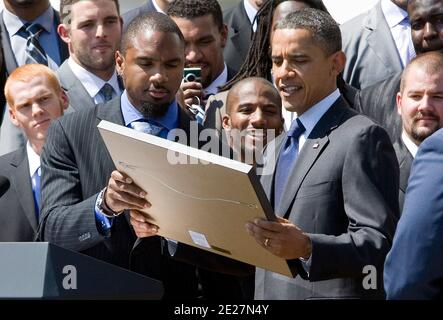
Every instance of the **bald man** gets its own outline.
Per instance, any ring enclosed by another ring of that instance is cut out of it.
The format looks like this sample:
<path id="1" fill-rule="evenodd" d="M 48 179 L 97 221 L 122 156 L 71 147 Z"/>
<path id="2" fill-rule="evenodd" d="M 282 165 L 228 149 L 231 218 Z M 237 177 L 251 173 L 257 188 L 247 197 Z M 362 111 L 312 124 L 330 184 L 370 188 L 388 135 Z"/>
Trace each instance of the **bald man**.
<path id="1" fill-rule="evenodd" d="M 255 165 L 266 143 L 280 134 L 283 130 L 283 123 L 281 99 L 277 90 L 270 82 L 262 78 L 252 77 L 240 81 L 230 89 L 227 98 L 227 113 L 223 118 L 223 128 L 226 133 L 229 144 L 236 154 L 236 160 Z"/>
<path id="2" fill-rule="evenodd" d="M 443 126 L 443 54 L 438 52 L 429 52 L 415 58 L 405 69 L 401 77 L 400 90 L 397 94 L 396 100 L 398 113 L 401 117 L 403 130 L 401 136 L 394 144 L 394 146 L 399 163 L 400 169 L 400 186 L 399 195 L 400 209 L 402 210 L 411 167 L 419 146 L 424 140 Z"/>

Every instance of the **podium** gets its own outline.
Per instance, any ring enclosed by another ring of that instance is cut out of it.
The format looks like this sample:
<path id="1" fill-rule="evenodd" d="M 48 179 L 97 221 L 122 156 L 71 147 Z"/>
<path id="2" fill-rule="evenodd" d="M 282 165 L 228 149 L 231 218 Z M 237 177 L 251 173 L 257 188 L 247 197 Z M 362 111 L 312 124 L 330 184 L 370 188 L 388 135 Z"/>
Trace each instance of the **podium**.
<path id="1" fill-rule="evenodd" d="M 163 294 L 163 286 L 161 282 L 76 252 L 45 242 L 34 243 L 0 243 L 0 299 L 142 299 L 147 300 L 160 299 Z"/>

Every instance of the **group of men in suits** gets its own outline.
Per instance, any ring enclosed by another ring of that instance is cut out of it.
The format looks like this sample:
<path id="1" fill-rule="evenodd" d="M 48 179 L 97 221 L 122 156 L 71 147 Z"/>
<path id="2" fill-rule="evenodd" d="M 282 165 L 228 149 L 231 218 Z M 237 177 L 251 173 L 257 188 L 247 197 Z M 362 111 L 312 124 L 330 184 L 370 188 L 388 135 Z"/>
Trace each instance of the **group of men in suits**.
<path id="1" fill-rule="evenodd" d="M 20 179 L 13 176 L 14 170 L 0 174 L 26 187 L 28 201 L 38 199 L 30 185 L 35 183 L 29 154 L 42 154 L 41 213 L 38 237 L 126 268 L 132 268 L 163 281 L 166 288 L 166 297 L 198 297 L 198 284 L 206 275 L 209 293 L 217 278 L 226 284 L 229 278 L 201 270 L 199 280 L 194 266 L 170 258 L 169 242 L 157 236 L 158 227 L 148 223 L 141 212 L 154 204 L 149 203 L 149 190 L 142 190 L 127 176 L 116 170 L 96 127 L 100 120 L 106 120 L 165 138 L 177 128 L 189 133 L 190 121 L 186 106 L 195 95 L 203 98 L 205 90 L 210 91 L 229 79 L 229 67 L 224 61 L 223 52 L 228 36 L 217 1 L 176 0 L 171 7 L 168 0 L 161 2 L 171 18 L 159 13 L 138 16 L 132 20 L 121 39 L 122 22 L 117 0 L 88 0 L 71 3 L 70 24 L 62 23 L 57 27 L 62 40 L 68 44 L 70 56 L 57 73 L 70 98 L 72 112 L 57 120 L 67 105 L 68 98 L 53 86 L 48 85 L 56 103 L 48 109 L 49 116 L 44 128 L 53 120 L 44 147 L 33 148 L 32 133 L 25 130 L 29 140 L 28 147 L 1 159 L 8 167 L 21 168 Z M 383 297 L 382 272 L 385 257 L 390 248 L 399 214 L 398 191 L 398 162 L 388 134 L 372 121 L 352 110 L 337 90 L 336 77 L 346 67 L 339 27 L 327 13 L 308 9 L 288 15 L 276 24 L 271 45 L 272 73 L 285 110 L 297 113 L 297 118 L 288 126 L 289 130 L 268 144 L 263 163 L 254 163 L 271 174 L 261 176 L 262 184 L 278 218 L 275 222 L 257 220 L 247 223 L 245 228 L 265 249 L 287 260 L 298 276 L 291 279 L 258 268 L 255 275 L 255 297 L 259 299 L 282 299 Z M 416 145 L 441 126 L 442 110 L 429 103 L 429 99 L 440 96 L 431 90 L 440 85 L 439 72 L 442 56 L 435 53 L 416 58 L 404 72 L 395 96 L 398 107 L 382 111 L 390 114 L 400 126 L 403 146 L 411 153 L 411 142 Z M 265 80 L 247 79 L 233 87 L 227 97 L 227 114 L 223 119 L 223 128 L 228 131 L 252 130 L 238 151 L 242 155 L 262 137 L 256 129 L 271 129 L 281 133 L 283 121 L 276 107 L 280 102 L 275 91 Z M 412 37 L 417 53 L 440 49 L 434 15 L 443 10 L 443 2 L 438 0 L 412 0 L 407 7 L 413 26 Z M 366 265 L 374 265 L 378 271 L 376 290 L 367 290 L 361 285 Z M 182 83 L 184 65 L 202 67 L 202 83 Z M 222 269 L 229 262 L 216 258 L 211 270 L 238 275 L 250 274 L 250 268 L 241 265 L 233 272 Z M 34 209 L 33 221 L 29 209 L 22 212 L 22 221 L 30 224 L 26 237 L 36 232 L 38 210 Z M 23 127 L 14 104 L 16 96 L 9 101 L 11 124 Z M 360 111 L 372 110 L 380 112 L 380 107 L 365 109 L 365 89 L 360 94 Z M 14 186 L 2 200 L 14 203 Z M 187 261 L 204 268 L 198 254 Z M 394 136 L 391 122 L 379 122 Z M 425 87 L 417 88 L 417 77 Z M 180 87 L 184 95 L 175 97 Z M 42 84 L 30 82 L 36 89 Z M 145 238 L 136 243 L 136 235 Z M 398 160 L 401 149 L 396 146 Z"/>

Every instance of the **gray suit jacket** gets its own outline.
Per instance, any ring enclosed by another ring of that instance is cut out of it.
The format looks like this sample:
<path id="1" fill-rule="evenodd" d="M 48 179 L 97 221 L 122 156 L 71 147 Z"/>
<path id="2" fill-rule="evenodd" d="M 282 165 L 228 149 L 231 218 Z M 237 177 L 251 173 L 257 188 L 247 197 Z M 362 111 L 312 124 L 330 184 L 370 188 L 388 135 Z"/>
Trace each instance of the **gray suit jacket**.
<path id="1" fill-rule="evenodd" d="M 382 11 L 380 1 L 373 8 L 366 13 L 360 15 L 345 23 L 341 26 L 343 47 L 347 60 L 343 74 L 346 82 L 358 89 L 365 88 L 398 72 L 402 71 L 403 66 L 394 41 Z"/>
<path id="2" fill-rule="evenodd" d="M 412 165 L 414 159 L 412 155 L 404 144 L 402 140 L 400 139 L 394 143 L 394 147 L 398 161 L 399 165 L 400 172 L 399 189 L 399 198 L 400 214 L 403 210 L 404 201 L 409 178 Z"/>
<path id="3" fill-rule="evenodd" d="M 8 178 L 10 182 L 10 186 L 8 190 L 0 199 L 0 242 L 6 241 L 9 242 L 26 241 L 28 242 L 33 241 L 36 233 L 38 224 L 35 209 L 33 193 L 31 183 L 27 153 L 25 147 L 0 157 L 0 176 L 4 176 Z"/>
<path id="4" fill-rule="evenodd" d="M 238 5 L 226 10 L 223 15 L 224 22 L 228 27 L 228 37 L 226 45 L 224 49 L 224 61 L 233 69 L 238 71 L 245 60 L 251 43 L 252 31 L 252 26 L 246 12 L 243 1 L 239 1 Z"/>
<path id="5" fill-rule="evenodd" d="M 289 261 L 299 274 L 294 278 L 289 278 L 261 269 L 257 269 L 255 298 L 260 299 L 312 299 L 335 298 L 383 298 L 382 272 L 384 259 L 390 248 L 398 217 L 398 165 L 393 148 L 385 131 L 367 118 L 358 114 L 347 106 L 341 97 L 323 116 L 312 131 L 299 154 L 294 171 L 290 174 L 285 193 L 280 204 L 274 204 L 274 177 L 275 161 L 270 161 L 272 153 L 277 155 L 287 135 L 283 134 L 268 145 L 265 155 L 265 165 L 271 174 L 262 176 L 261 182 L 276 214 L 289 219 L 309 235 L 312 241 L 311 267 L 308 275 L 298 259 Z M 366 290 L 362 287 L 363 269 L 367 265 L 374 265 L 378 272 L 377 290 Z"/>
<path id="6" fill-rule="evenodd" d="M 356 94 L 354 102 L 354 108 L 361 113 L 369 117 L 384 128 L 388 133 L 393 143 L 399 139 L 400 139 L 402 131 L 402 120 L 397 111 L 396 100 L 396 94 L 400 91 L 401 71 L 399 73 L 360 91 Z"/>
<path id="7" fill-rule="evenodd" d="M 72 71 L 67 61 L 65 61 L 59 68 L 56 72 L 58 78 L 62 87 L 65 91 L 69 99 L 69 106 L 70 112 L 83 110 L 92 108 L 96 105 L 93 99 L 86 90 L 84 86 Z"/>
<path id="8" fill-rule="evenodd" d="M 0 138 L 1 142 L 0 147 L 0 156 L 25 146 L 26 138 L 20 129 L 14 126 L 11 122 L 8 115 L 8 108 L 5 107 L 0 129 Z M 0 27 L 2 36 L 1 38 L 1 42 L 3 49 L 4 61 L 4 65 L 7 75 L 11 74 L 18 66 L 14 53 L 11 46 L 9 35 L 3 21 L 3 15 L 0 13 Z M 66 43 L 59 38 L 58 41 L 60 53 L 60 57 L 62 62 L 69 57 L 69 51 Z M 55 19 L 54 24 L 58 25 L 60 21 L 58 12 L 55 12 L 54 19 Z"/>

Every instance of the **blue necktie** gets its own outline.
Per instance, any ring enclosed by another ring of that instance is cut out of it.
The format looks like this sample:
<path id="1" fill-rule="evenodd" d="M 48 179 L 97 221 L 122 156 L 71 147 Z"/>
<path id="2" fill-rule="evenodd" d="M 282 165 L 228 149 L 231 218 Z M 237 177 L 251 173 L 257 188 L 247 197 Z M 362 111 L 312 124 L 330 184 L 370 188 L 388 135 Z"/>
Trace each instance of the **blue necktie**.
<path id="1" fill-rule="evenodd" d="M 113 96 L 114 90 L 112 86 L 108 83 L 105 83 L 103 86 L 99 91 L 104 100 L 104 102 L 107 102 L 111 100 Z"/>
<path id="2" fill-rule="evenodd" d="M 34 198 L 35 209 L 37 220 L 38 222 L 39 218 L 40 196 L 40 182 L 41 168 L 38 168 L 32 177 L 32 186 Z"/>
<path id="3" fill-rule="evenodd" d="M 283 196 L 285 186 L 290 175 L 295 165 L 298 153 L 299 142 L 299 138 L 305 129 L 301 122 L 298 118 L 293 121 L 289 130 L 283 146 L 280 153 L 277 163 L 274 181 L 274 209 L 279 205 Z"/>
<path id="4" fill-rule="evenodd" d="M 131 122 L 130 127 L 135 130 L 157 136 L 160 136 L 160 134 L 165 128 L 157 123 L 152 121 L 142 120 L 138 120 Z"/>
<path id="5" fill-rule="evenodd" d="M 40 24 L 30 24 L 28 23 L 23 25 L 21 29 L 19 34 L 27 40 L 26 47 L 27 58 L 26 59 L 26 64 L 35 63 L 43 64 L 44 65 L 48 65 L 48 60 L 45 52 L 38 39 L 40 34 L 45 30 Z"/>

